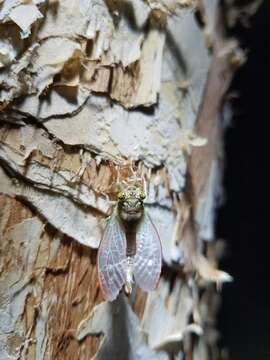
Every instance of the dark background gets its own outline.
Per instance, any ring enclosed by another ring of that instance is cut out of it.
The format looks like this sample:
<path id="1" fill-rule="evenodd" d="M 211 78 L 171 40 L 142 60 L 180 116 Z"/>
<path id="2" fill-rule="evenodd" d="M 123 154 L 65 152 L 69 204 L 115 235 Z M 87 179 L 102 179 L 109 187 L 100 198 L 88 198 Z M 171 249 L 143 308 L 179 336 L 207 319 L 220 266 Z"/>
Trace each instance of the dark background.
<path id="1" fill-rule="evenodd" d="M 251 19 L 249 29 L 239 24 L 233 29 L 233 35 L 238 37 L 242 48 L 246 49 L 248 53 L 248 62 L 237 72 L 231 89 L 239 95 L 232 102 L 234 113 L 231 126 L 227 130 L 225 138 L 226 165 L 224 183 L 226 198 L 226 202 L 219 212 L 217 222 L 217 235 L 227 241 L 227 252 L 220 266 L 234 277 L 234 283 L 224 286 L 223 293 L 223 303 L 220 313 L 219 325 L 221 334 L 221 346 L 229 348 L 230 360 L 270 360 L 270 219 L 270 80 L 270 1 L 265 0 L 257 13 Z"/>

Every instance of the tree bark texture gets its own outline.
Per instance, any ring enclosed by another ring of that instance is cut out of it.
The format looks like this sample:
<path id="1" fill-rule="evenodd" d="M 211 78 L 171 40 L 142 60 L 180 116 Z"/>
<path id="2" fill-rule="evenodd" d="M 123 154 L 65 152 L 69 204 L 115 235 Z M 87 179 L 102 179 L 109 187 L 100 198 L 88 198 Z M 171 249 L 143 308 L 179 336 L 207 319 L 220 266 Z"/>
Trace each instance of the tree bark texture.
<path id="1" fill-rule="evenodd" d="M 225 38 L 224 30 L 229 21 L 240 12 L 232 4 L 221 7 L 216 0 L 121 1 L 115 0 L 53 0 L 43 1 L 4 0 L 0 2 L 0 77 L 1 81 L 0 176 L 0 232 L 1 236 L 0 285 L 0 360 L 31 359 L 41 360 L 50 359 L 135 359 L 219 359 L 215 318 L 219 298 L 214 284 L 232 280 L 229 275 L 216 269 L 218 259 L 222 252 L 222 242 L 215 241 L 214 218 L 220 187 L 222 156 L 221 130 L 217 120 L 234 70 L 243 59 L 235 41 Z M 163 270 L 158 290 L 147 294 L 135 288 L 130 298 L 122 294 L 112 303 L 104 302 L 98 284 L 96 261 L 97 250 L 110 208 L 109 200 L 115 200 L 115 185 L 135 174 L 145 180 L 147 194 L 146 205 L 160 234 L 163 250 Z"/>

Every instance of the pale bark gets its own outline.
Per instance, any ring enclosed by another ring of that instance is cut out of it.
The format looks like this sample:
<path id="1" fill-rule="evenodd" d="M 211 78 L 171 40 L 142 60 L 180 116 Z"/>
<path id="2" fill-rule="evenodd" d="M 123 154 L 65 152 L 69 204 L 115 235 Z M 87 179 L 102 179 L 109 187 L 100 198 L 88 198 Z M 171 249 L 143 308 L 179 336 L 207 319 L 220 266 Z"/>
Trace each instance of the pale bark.
<path id="1" fill-rule="evenodd" d="M 214 268 L 222 249 L 213 231 L 216 200 L 220 190 L 221 168 L 221 131 L 217 121 L 234 69 L 243 61 L 236 42 L 223 37 L 227 14 L 234 9 L 232 5 L 223 13 L 218 10 L 218 0 L 165 2 L 136 0 L 129 2 L 115 0 L 11 1 L 5 0 L 0 3 L 1 128 L 0 137 L 1 191 L 0 206 L 1 259 L 0 271 L 0 359 L 136 359 L 217 359 L 215 316 L 218 300 L 214 284 L 231 280 L 229 275 Z M 115 199 L 115 184 L 132 176 L 134 171 L 145 180 L 147 193 L 146 205 L 160 234 L 163 248 L 163 270 L 158 290 L 147 295 L 137 288 L 128 300 L 122 293 L 114 303 L 104 303 L 98 284 L 96 264 L 96 253 L 110 206 L 108 199 Z M 198 25 L 196 17 L 200 17 L 202 24 Z"/>

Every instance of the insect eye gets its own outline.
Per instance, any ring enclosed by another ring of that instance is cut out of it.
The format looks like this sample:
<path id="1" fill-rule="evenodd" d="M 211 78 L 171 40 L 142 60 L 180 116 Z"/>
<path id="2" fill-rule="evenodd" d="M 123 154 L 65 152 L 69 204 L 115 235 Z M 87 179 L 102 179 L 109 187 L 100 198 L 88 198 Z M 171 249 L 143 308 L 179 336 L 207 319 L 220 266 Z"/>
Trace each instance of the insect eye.
<path id="1" fill-rule="evenodd" d="M 118 199 L 120 200 L 124 200 L 126 197 L 125 193 L 124 192 L 120 192 L 118 195 Z"/>
<path id="2" fill-rule="evenodd" d="M 140 199 L 143 200 L 144 200 L 146 196 L 144 192 L 142 190 L 139 194 Z"/>

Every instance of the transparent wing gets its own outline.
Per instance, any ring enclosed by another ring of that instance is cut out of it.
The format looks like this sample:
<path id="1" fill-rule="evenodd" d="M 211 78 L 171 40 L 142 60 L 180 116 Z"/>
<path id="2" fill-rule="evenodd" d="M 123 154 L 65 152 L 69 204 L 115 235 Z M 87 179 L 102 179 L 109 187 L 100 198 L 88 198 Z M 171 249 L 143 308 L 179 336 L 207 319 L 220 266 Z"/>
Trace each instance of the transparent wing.
<path id="1" fill-rule="evenodd" d="M 160 275 L 161 270 L 162 256 L 161 243 L 156 229 L 152 222 L 152 221 L 148 214 L 145 211 L 144 217 L 139 227 L 138 232 L 136 236 L 136 253 L 134 257 L 134 267 L 133 269 L 135 281 L 140 288 L 146 291 L 150 291 L 155 289 L 157 285 Z"/>
<path id="2" fill-rule="evenodd" d="M 113 213 L 105 229 L 103 237 L 98 250 L 98 270 L 99 280 L 105 300 L 112 301 L 116 298 L 126 279 L 127 266 L 126 253 L 126 239 L 125 234 L 118 220 L 116 213 Z"/>

